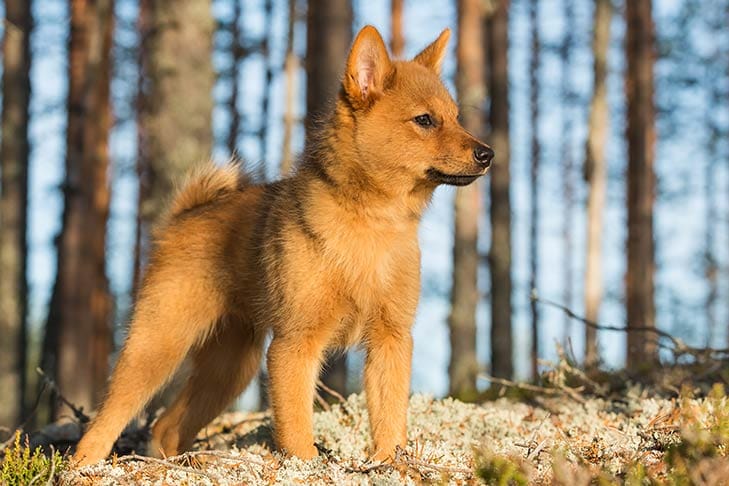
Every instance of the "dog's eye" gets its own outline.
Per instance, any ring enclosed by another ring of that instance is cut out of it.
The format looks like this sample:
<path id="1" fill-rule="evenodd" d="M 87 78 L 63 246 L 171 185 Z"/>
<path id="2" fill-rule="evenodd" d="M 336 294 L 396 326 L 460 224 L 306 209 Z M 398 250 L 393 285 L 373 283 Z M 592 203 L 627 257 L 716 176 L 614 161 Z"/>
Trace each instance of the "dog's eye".
<path id="1" fill-rule="evenodd" d="M 429 114 L 423 114 L 415 117 L 414 120 L 417 124 L 423 127 L 429 127 L 433 126 L 433 121 Z"/>

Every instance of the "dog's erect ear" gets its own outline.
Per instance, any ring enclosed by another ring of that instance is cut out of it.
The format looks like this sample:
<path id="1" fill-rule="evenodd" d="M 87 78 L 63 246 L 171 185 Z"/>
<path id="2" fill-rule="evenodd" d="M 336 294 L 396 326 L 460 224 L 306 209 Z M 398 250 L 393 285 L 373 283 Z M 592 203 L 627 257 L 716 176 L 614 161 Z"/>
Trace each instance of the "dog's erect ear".
<path id="1" fill-rule="evenodd" d="M 438 38 L 417 55 L 414 59 L 414 61 L 434 71 L 438 75 L 440 75 L 442 65 L 446 52 L 447 45 L 451 34 L 451 30 L 447 28 L 442 31 Z"/>
<path id="2" fill-rule="evenodd" d="M 383 91 L 385 78 L 391 69 L 391 62 L 383 40 L 379 32 L 372 26 L 366 25 L 358 34 L 354 41 L 347 61 L 346 70 L 343 81 L 343 85 L 345 92 L 355 107 L 367 107 Z"/>

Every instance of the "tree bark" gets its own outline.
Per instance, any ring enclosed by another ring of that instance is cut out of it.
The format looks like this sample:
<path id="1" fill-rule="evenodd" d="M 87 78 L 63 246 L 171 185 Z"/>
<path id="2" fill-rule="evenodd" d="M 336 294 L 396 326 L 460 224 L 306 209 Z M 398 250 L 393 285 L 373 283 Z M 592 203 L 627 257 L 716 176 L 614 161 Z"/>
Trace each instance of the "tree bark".
<path id="1" fill-rule="evenodd" d="M 656 133 L 655 120 L 653 68 L 655 56 L 654 47 L 654 26 L 652 16 L 651 0 L 634 0 L 626 3 L 625 11 L 627 27 L 625 44 L 627 64 L 625 85 L 627 102 L 628 177 L 627 203 L 628 221 L 627 254 L 626 293 L 627 322 L 629 327 L 655 327 L 654 289 L 654 256 L 653 211 L 655 192 L 654 158 Z M 627 367 L 634 370 L 657 362 L 657 350 L 654 337 L 643 332 L 628 332 Z"/>
<path id="2" fill-rule="evenodd" d="M 149 91 L 147 98 L 147 110 L 141 118 L 147 162 L 140 192 L 141 253 L 140 266 L 145 265 L 150 230 L 163 213 L 176 186 L 193 166 L 209 160 L 212 147 L 212 118 L 214 73 L 211 60 L 214 23 L 212 16 L 210 0 L 160 0 L 149 3 L 149 27 L 146 54 Z"/>
<path id="3" fill-rule="evenodd" d="M 58 270 L 49 312 L 48 331 L 52 347 L 48 350 L 55 354 L 55 366 L 50 370 L 55 376 L 60 390 L 69 401 L 87 410 L 91 409 L 101 400 L 108 372 L 108 362 L 112 341 L 112 301 L 106 276 L 105 256 L 106 230 L 110 201 L 108 139 L 111 125 L 110 78 L 113 23 L 113 1 L 73 0 L 71 4 L 71 33 L 69 43 L 69 78 L 67 144 L 63 224 L 58 247 Z"/>
<path id="4" fill-rule="evenodd" d="M 589 188 L 587 199 L 587 250 L 585 272 L 584 297 L 585 317 L 594 322 L 598 322 L 600 305 L 602 298 L 602 253 L 603 219 L 606 191 L 606 167 L 605 148 L 609 127 L 609 110 L 607 96 L 607 59 L 610 40 L 610 27 L 612 16 L 611 0 L 597 0 L 595 4 L 593 28 L 593 70 L 594 82 L 589 117 L 584 166 L 584 176 Z M 595 367 L 600 359 L 597 344 L 597 330 L 586 325 L 585 330 L 585 355 L 584 362 L 587 367 Z"/>
<path id="5" fill-rule="evenodd" d="M 148 63 L 149 35 L 151 27 L 150 16 L 150 0 L 139 0 L 138 8 L 137 29 L 139 38 L 137 48 L 137 65 L 138 73 L 137 82 L 136 105 L 137 151 L 136 169 L 138 181 L 138 195 L 136 221 L 133 269 L 132 296 L 136 296 L 141 279 L 143 255 L 146 255 L 149 238 L 148 228 L 142 222 L 141 208 L 145 197 L 149 192 L 149 153 L 146 136 L 145 121 L 149 113 L 148 96 Z"/>
<path id="6" fill-rule="evenodd" d="M 30 71 L 31 54 L 29 41 L 32 27 L 31 0 L 7 0 L 5 4 L 5 33 L 3 41 L 2 114 L 2 135 L 0 145 L 0 337 L 0 426 L 12 429 L 23 421 L 26 380 L 25 370 L 27 341 L 26 333 L 27 289 L 26 271 L 27 265 L 27 237 L 28 167 L 29 148 L 28 127 L 30 92 Z M 0 433 L 0 442 L 4 439 Z"/>
<path id="7" fill-rule="evenodd" d="M 273 77 L 273 69 L 270 57 L 270 41 L 272 34 L 272 28 L 273 20 L 272 13 L 273 5 L 272 0 L 265 0 L 264 5 L 264 22 L 266 26 L 264 30 L 261 46 L 262 55 L 265 66 L 264 73 L 261 123 L 259 132 L 260 148 L 260 161 L 262 165 L 261 169 L 264 170 L 267 159 L 268 126 L 270 115 L 270 94 Z"/>
<path id="8" fill-rule="evenodd" d="M 403 29 L 403 22 L 404 0 L 391 0 L 391 36 L 390 47 L 393 57 L 397 59 L 402 58 L 405 44 Z"/>
<path id="9" fill-rule="evenodd" d="M 296 122 L 295 116 L 296 84 L 296 76 L 299 66 L 299 62 L 294 49 L 294 33 L 298 15 L 296 5 L 296 0 L 288 0 L 288 16 L 286 50 L 284 70 L 285 74 L 285 107 L 284 120 L 283 151 L 281 163 L 280 174 L 284 176 L 290 173 L 294 164 L 294 158 L 292 144 L 294 127 Z"/>
<path id="10" fill-rule="evenodd" d="M 488 258 L 489 262 L 491 305 L 491 372 L 496 377 L 511 378 L 513 374 L 512 345 L 512 311 L 511 296 L 512 288 L 511 265 L 511 226 L 509 129 L 508 24 L 510 0 L 496 0 L 486 23 L 488 54 L 487 62 L 491 103 L 489 117 L 491 132 L 490 142 L 497 154 L 490 175 L 490 199 L 491 245 Z"/>
<path id="11" fill-rule="evenodd" d="M 537 284 L 539 239 L 539 174 L 539 166 L 541 154 L 539 135 L 539 89 L 540 45 L 538 21 L 538 0 L 530 0 L 529 8 L 531 52 L 529 70 L 530 96 L 530 116 L 531 136 L 530 145 L 531 155 L 530 178 L 530 198 L 529 255 L 530 266 L 529 287 L 530 292 L 537 292 Z M 532 299 L 530 303 L 532 339 L 530 357 L 532 378 L 536 380 L 539 376 L 538 369 L 539 342 L 539 314 L 536 300 Z"/>
<path id="12" fill-rule="evenodd" d="M 228 150 L 231 157 L 235 156 L 238 149 L 238 141 L 241 130 L 241 115 L 237 105 L 240 98 L 240 64 L 243 58 L 244 50 L 241 40 L 241 34 L 239 26 L 243 19 L 243 14 L 240 0 L 233 0 L 233 16 L 230 26 L 229 34 L 231 38 L 230 55 L 231 53 L 231 69 L 230 74 L 231 88 L 231 92 L 228 104 L 231 119 L 227 141 Z"/>
<path id="13" fill-rule="evenodd" d="M 307 53 L 306 57 L 307 89 L 306 97 L 307 113 L 305 122 L 306 136 L 306 151 L 311 150 L 312 136 L 317 126 L 316 120 L 333 108 L 333 102 L 339 89 L 343 71 L 352 38 L 353 9 L 350 0 L 312 0 L 308 2 L 307 21 Z M 330 387 L 343 394 L 346 392 L 347 373 L 346 354 L 330 359 L 324 370 L 322 380 Z"/>
<path id="14" fill-rule="evenodd" d="M 481 184 L 475 183 L 458 189 L 455 198 L 455 218 L 453 260 L 453 283 L 451 293 L 451 311 L 448 321 L 450 333 L 451 355 L 449 365 L 449 394 L 463 399 L 476 394 L 476 379 L 479 369 L 476 350 L 476 313 L 479 297 L 477 276 L 479 263 L 478 244 L 479 221 L 481 204 L 480 198 Z M 461 109 L 463 126 L 472 133 L 482 137 L 484 130 L 481 112 L 486 92 L 483 64 L 484 54 L 482 38 L 483 12 L 481 0 L 459 0 L 458 4 L 457 87 Z"/>
<path id="15" fill-rule="evenodd" d="M 562 223 L 562 229 L 564 285 L 563 290 L 563 303 L 569 308 L 573 308 L 574 254 L 574 226 L 575 188 L 573 146 L 573 125 L 574 103 L 575 94 L 572 82 L 573 71 L 572 60 L 572 53 L 574 45 L 574 33 L 577 29 L 575 23 L 574 0 L 564 0 L 563 5 L 564 11 L 565 27 L 560 50 L 561 65 L 562 69 L 560 93 L 562 114 L 561 146 L 562 166 L 562 192 L 564 200 L 564 215 Z M 572 317 L 565 315 L 563 329 L 563 342 L 565 346 L 570 345 L 572 334 Z"/>

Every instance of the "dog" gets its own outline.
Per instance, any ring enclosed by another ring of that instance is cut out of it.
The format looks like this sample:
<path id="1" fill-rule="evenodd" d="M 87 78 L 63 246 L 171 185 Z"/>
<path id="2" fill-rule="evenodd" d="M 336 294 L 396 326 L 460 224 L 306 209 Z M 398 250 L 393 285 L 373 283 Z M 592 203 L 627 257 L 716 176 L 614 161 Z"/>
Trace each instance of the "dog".
<path id="1" fill-rule="evenodd" d="M 371 457 L 381 461 L 394 457 L 397 448 L 406 446 L 406 419 L 411 371 L 412 329 L 420 288 L 420 253 L 417 234 L 421 217 L 437 185 L 467 185 L 486 173 L 495 154 L 492 149 L 465 130 L 458 122 L 458 108 L 439 77 L 451 31 L 446 30 L 411 61 L 391 60 L 378 30 L 366 25 L 353 42 L 334 109 L 292 175 L 276 182 L 256 185 L 235 164 L 219 167 L 209 165 L 193 174 L 174 199 L 166 217 L 154 235 L 154 246 L 137 298 L 127 338 L 110 381 L 107 397 L 78 446 L 73 459 L 78 467 L 105 459 L 122 430 L 176 371 L 183 359 L 190 358 L 193 369 L 178 397 L 153 425 L 150 454 L 172 456 L 190 449 L 198 432 L 244 390 L 259 369 L 266 337 L 272 335 L 267 357 L 276 446 L 287 454 L 307 459 L 317 456 L 312 427 L 314 389 L 326 352 L 361 344 L 365 351 L 364 386 L 372 436 Z"/>

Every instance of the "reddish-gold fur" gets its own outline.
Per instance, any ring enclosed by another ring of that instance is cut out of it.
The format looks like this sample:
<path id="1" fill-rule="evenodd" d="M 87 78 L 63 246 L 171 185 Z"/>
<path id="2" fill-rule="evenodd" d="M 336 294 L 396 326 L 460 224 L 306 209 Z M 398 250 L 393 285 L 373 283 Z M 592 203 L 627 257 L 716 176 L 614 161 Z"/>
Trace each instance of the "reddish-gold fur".
<path id="1" fill-rule="evenodd" d="M 473 149 L 481 144 L 457 123 L 457 108 L 438 77 L 449 34 L 447 30 L 413 61 L 391 61 L 377 30 L 365 26 L 353 44 L 341 92 L 330 120 L 322 128 L 316 146 L 289 179 L 259 186 L 246 181 L 236 166 L 206 167 L 193 176 L 173 202 L 169 216 L 155 235 L 155 245 L 138 298 L 128 337 L 111 380 L 108 396 L 74 456 L 78 464 L 89 464 L 106 457 L 123 426 L 140 411 L 157 390 L 166 383 L 186 356 L 192 359 L 191 377 L 175 402 L 154 425 L 150 453 L 173 455 L 189 449 L 198 431 L 247 386 L 259 367 L 265 335 L 274 335 L 267 355 L 276 444 L 288 453 L 306 459 L 317 455 L 312 430 L 312 404 L 316 381 L 325 352 L 361 343 L 366 351 L 364 384 L 372 431 L 374 458 L 385 459 L 406 442 L 406 418 L 412 347 L 411 328 L 418 300 L 420 259 L 417 234 L 420 217 L 438 183 L 443 183 L 428 172 L 465 177 L 454 183 L 464 184 L 487 171 L 473 161 Z M 413 118 L 428 112 L 436 123 L 430 129 L 419 126 Z"/>

